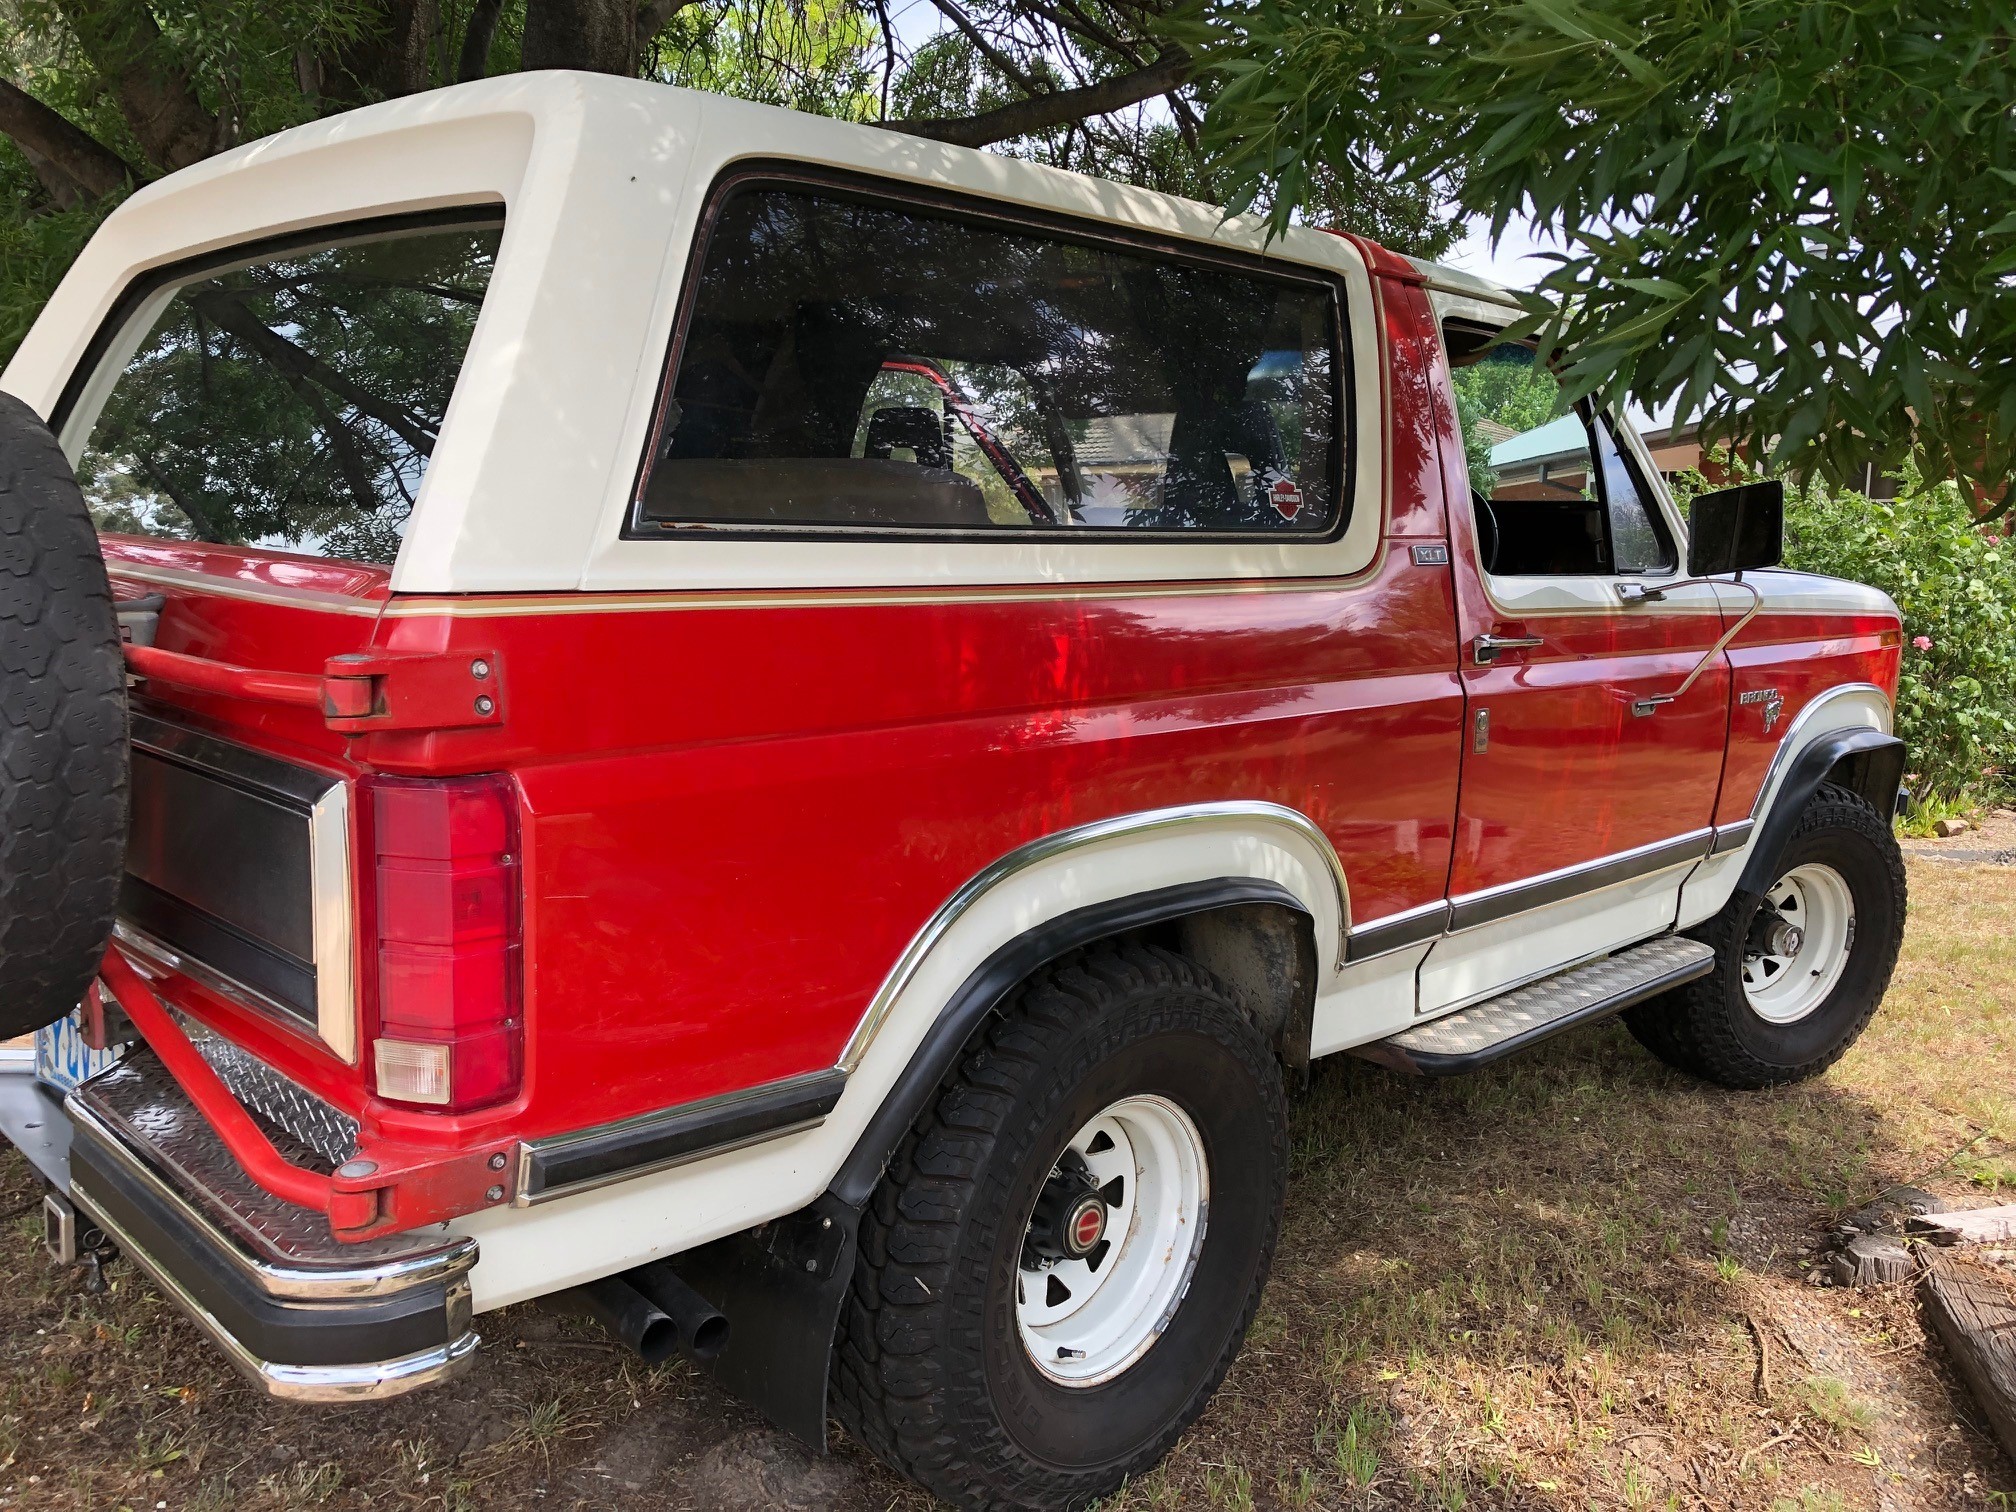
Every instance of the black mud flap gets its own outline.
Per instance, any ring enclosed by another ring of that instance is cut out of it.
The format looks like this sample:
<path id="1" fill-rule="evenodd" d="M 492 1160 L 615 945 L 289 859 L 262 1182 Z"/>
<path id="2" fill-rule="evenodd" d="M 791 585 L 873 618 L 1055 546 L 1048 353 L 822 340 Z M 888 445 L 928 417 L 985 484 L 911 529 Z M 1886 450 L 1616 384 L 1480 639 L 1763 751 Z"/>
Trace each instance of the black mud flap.
<path id="1" fill-rule="evenodd" d="M 838 1318 L 854 1270 L 860 1210 L 828 1194 L 798 1212 L 670 1258 L 672 1270 L 729 1318 L 729 1339 L 720 1356 L 702 1365 L 727 1389 L 758 1409 L 774 1424 L 818 1452 L 825 1452 L 829 1365 Z"/>

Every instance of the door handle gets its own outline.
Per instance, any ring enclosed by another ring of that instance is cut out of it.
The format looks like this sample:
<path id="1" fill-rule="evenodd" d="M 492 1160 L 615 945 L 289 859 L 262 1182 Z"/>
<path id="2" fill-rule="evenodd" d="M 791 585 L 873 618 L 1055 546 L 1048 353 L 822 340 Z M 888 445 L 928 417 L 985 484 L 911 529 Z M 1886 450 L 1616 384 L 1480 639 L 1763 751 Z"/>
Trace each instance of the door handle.
<path id="1" fill-rule="evenodd" d="M 1513 649 L 1535 648 L 1544 645 L 1544 637 L 1504 637 L 1486 633 L 1478 635 L 1474 641 L 1473 654 L 1475 663 L 1479 665 L 1491 664 L 1500 652 Z"/>

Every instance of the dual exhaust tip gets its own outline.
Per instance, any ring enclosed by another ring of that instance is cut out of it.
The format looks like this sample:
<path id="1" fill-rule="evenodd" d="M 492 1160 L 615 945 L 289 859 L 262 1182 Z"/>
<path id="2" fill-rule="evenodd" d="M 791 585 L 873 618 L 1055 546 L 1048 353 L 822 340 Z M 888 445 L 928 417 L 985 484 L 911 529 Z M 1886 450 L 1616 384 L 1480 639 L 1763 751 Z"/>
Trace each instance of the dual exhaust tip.
<path id="1" fill-rule="evenodd" d="M 702 1363 L 716 1359 L 729 1341 L 729 1319 L 676 1275 L 667 1262 L 657 1261 L 553 1295 L 550 1303 L 558 1310 L 594 1319 L 649 1364 L 659 1364 L 679 1351 Z"/>

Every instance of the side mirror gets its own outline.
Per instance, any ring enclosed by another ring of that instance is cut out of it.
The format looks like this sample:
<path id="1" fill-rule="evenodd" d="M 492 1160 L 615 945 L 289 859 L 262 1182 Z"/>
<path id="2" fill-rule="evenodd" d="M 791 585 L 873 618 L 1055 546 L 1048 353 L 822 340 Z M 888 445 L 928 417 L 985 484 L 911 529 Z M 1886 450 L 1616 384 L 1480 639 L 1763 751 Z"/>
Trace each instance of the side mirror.
<path id="1" fill-rule="evenodd" d="M 1692 501 L 1689 514 L 1688 576 L 1698 578 L 1778 565 L 1783 553 L 1784 484 L 1778 479 L 1726 488 L 1698 495 Z"/>

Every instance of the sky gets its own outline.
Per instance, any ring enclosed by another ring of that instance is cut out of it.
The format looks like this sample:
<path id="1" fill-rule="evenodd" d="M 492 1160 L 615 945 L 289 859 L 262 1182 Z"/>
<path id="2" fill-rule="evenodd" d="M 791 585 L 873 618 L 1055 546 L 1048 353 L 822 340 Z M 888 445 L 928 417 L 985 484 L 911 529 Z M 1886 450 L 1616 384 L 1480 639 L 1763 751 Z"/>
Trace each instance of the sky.
<path id="1" fill-rule="evenodd" d="M 1478 217 L 1470 222 L 1464 239 L 1440 260 L 1448 265 L 1492 279 L 1509 287 L 1522 288 L 1532 287 L 1552 266 L 1535 253 L 1559 248 L 1557 243 L 1539 241 L 1530 222 L 1515 218 L 1506 227 L 1495 248 L 1490 241 L 1488 219 Z"/>

